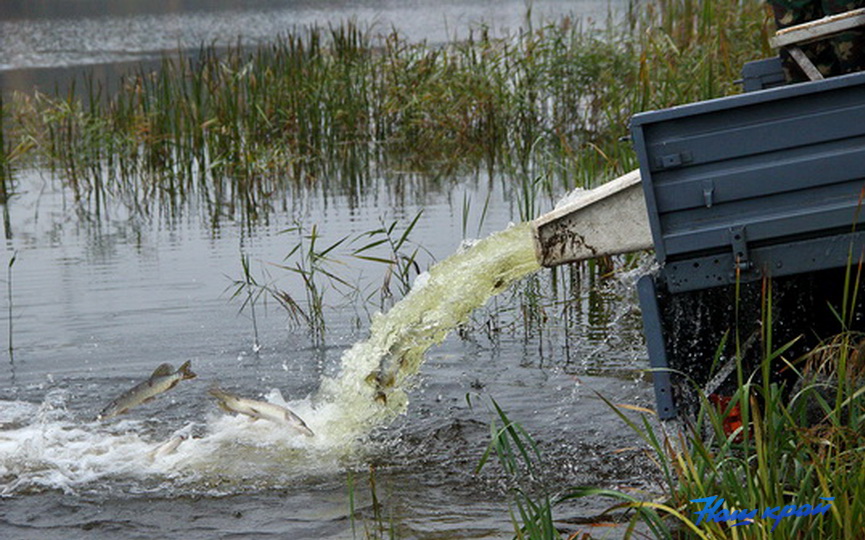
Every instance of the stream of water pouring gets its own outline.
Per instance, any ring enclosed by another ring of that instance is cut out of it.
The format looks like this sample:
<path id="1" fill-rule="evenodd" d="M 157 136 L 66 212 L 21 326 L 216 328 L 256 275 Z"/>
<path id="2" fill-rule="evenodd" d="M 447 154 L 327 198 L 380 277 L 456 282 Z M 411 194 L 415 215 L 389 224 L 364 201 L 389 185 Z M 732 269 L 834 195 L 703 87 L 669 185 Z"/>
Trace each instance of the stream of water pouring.
<path id="1" fill-rule="evenodd" d="M 406 386 L 418 371 L 428 348 L 442 341 L 449 332 L 467 319 L 472 311 L 482 306 L 490 297 L 501 292 L 518 279 L 540 268 L 535 256 L 530 224 L 524 223 L 506 229 L 452 255 L 419 277 L 409 294 L 385 314 L 374 317 L 368 339 L 357 343 L 343 355 L 339 375 L 323 379 L 317 400 L 337 409 L 332 418 L 333 429 L 350 433 L 354 436 L 403 412 L 407 405 Z"/>
<path id="2" fill-rule="evenodd" d="M 388 422 L 407 408 L 407 392 L 428 348 L 438 343 L 477 308 L 518 279 L 538 269 L 529 223 L 520 224 L 488 237 L 442 261 L 420 276 L 409 294 L 386 313 L 374 317 L 368 339 L 357 343 L 343 354 L 337 376 L 323 378 L 317 395 L 287 402 L 276 389 L 266 396 L 267 401 L 289 407 L 304 419 L 317 436 L 308 438 L 266 421 L 250 422 L 247 418 L 225 414 L 204 419 L 189 418 L 185 431 L 194 435 L 180 443 L 173 453 L 153 455 L 160 443 L 147 433 L 146 422 L 129 415 L 113 423 L 79 422 L 66 409 L 67 396 L 61 392 L 47 396 L 41 406 L 20 402 L 0 402 L 0 495 L 47 489 L 72 491 L 97 485 L 107 479 L 138 482 L 137 490 L 153 481 L 210 488 L 216 483 L 229 494 L 235 484 L 248 488 L 258 482 L 263 486 L 291 482 L 292 477 L 339 470 L 343 459 L 370 430 Z"/>

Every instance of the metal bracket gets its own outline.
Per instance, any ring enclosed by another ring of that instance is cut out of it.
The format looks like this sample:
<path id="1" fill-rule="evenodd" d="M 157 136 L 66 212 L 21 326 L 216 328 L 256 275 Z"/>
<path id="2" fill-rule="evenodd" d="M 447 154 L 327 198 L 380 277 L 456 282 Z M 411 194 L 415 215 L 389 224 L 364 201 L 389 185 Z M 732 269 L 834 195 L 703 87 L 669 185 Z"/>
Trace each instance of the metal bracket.
<path id="1" fill-rule="evenodd" d="M 742 272 L 749 271 L 754 267 L 749 255 L 747 243 L 745 226 L 730 227 L 730 233 L 734 262 L 734 269 Z"/>
<path id="2" fill-rule="evenodd" d="M 693 161 L 693 154 L 688 151 L 666 154 L 656 158 L 656 166 L 659 170 L 678 168 Z"/>
<path id="3" fill-rule="evenodd" d="M 714 182 L 708 179 L 707 180 L 703 180 L 702 184 L 704 203 L 707 209 L 713 207 L 714 186 Z"/>
<path id="4" fill-rule="evenodd" d="M 799 47 L 794 46 L 787 49 L 790 55 L 806 75 L 811 81 L 822 80 L 824 79 L 823 75 Z"/>

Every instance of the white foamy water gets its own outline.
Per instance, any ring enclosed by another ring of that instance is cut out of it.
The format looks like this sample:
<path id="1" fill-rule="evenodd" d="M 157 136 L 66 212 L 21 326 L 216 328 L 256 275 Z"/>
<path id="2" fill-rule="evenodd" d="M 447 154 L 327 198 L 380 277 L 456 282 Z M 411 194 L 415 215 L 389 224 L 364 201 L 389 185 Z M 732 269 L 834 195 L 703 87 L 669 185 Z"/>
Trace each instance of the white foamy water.
<path id="1" fill-rule="evenodd" d="M 303 419 L 316 436 L 307 438 L 290 427 L 239 415 L 210 412 L 203 418 L 181 427 L 171 437 L 158 437 L 151 420 L 132 413 L 109 422 L 80 422 L 68 410 L 69 393 L 62 391 L 50 392 L 40 405 L 18 401 L 0 402 L 0 493 L 7 495 L 54 488 L 72 493 L 104 481 L 135 481 L 138 490 L 165 482 L 190 486 L 208 492 L 231 492 L 235 483 L 278 485 L 298 476 L 338 472 L 372 428 L 383 425 L 406 410 L 410 389 L 428 348 L 436 344 L 493 295 L 505 289 L 516 280 L 537 269 L 529 226 L 523 223 L 489 237 L 435 265 L 390 312 L 375 317 L 368 337 L 344 352 L 338 375 L 324 378 L 316 395 L 288 402 L 275 388 L 263 396 L 246 396 L 289 408 Z"/>
<path id="2" fill-rule="evenodd" d="M 261 479 L 276 474 L 276 485 L 298 475 L 328 473 L 338 470 L 341 458 L 351 451 L 351 439 L 327 429 L 328 422 L 336 415 L 333 407 L 326 406 L 313 410 L 308 400 L 286 403 L 276 389 L 266 396 L 267 401 L 290 408 L 305 417 L 317 436 L 306 437 L 285 426 L 240 415 L 213 413 L 200 422 L 191 423 L 178 430 L 179 442 L 169 438 L 157 438 L 145 420 L 135 418 L 134 414 L 114 422 L 75 422 L 64 410 L 13 401 L 0 401 L 0 418 L 17 417 L 12 427 L 0 431 L 0 494 L 8 495 L 36 490 L 58 489 L 70 494 L 98 483 L 114 481 L 133 481 L 140 485 L 167 481 L 209 491 L 211 486 L 242 479 Z M 170 440 L 173 444 L 168 448 L 163 448 Z"/>

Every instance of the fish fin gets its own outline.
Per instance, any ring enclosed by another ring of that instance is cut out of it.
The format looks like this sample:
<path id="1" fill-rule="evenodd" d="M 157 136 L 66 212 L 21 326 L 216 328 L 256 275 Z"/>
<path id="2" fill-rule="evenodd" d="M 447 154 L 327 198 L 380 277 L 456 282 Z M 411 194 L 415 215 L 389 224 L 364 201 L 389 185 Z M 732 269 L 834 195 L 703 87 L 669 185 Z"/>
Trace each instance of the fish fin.
<path id="1" fill-rule="evenodd" d="M 181 365 L 178 369 L 178 373 L 182 374 L 182 379 L 189 379 L 194 378 L 198 375 L 191 371 L 191 360 L 187 360 L 186 362 Z"/>
<path id="2" fill-rule="evenodd" d="M 174 371 L 172 365 L 168 363 L 163 363 L 156 368 L 151 376 L 153 378 L 171 375 Z"/>

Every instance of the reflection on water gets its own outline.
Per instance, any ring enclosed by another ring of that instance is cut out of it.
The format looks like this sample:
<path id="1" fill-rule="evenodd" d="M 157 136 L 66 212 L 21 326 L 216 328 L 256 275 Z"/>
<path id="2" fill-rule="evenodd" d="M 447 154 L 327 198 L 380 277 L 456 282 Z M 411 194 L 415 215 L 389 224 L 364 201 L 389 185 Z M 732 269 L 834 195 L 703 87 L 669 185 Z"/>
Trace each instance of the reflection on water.
<path id="1" fill-rule="evenodd" d="M 629 277 L 595 283 L 581 277 L 579 287 L 528 306 L 517 290 L 498 296 L 430 354 L 406 415 L 350 454 L 321 452 L 294 454 L 294 439 L 283 440 L 259 424 L 221 416 L 205 392 L 216 381 L 241 394 L 285 401 L 312 423 L 343 413 L 314 411 L 306 398 L 316 391 L 323 374 L 335 374 L 345 351 L 368 334 L 370 306 L 329 301 L 327 341 L 315 348 L 302 327 L 286 328 L 287 317 L 273 305 L 258 313 L 263 350 L 253 354 L 251 323 L 223 293 L 231 278 L 240 276 L 240 251 L 251 254 L 256 274 L 285 255 L 290 243 L 279 232 L 299 217 L 318 224 L 325 244 L 353 231 L 361 232 L 381 225 L 382 214 L 405 220 L 424 209 L 412 238 L 440 260 L 456 250 L 464 225 L 483 234 L 505 227 L 513 212 L 498 183 L 478 176 L 454 179 L 445 190 L 404 184 L 399 198 L 383 187 L 349 203 L 345 196 L 319 197 L 310 192 L 302 202 L 251 226 L 226 218 L 215 228 L 193 212 L 143 216 L 112 207 L 100 216 L 79 212 L 60 182 L 44 171 L 18 171 L 16 195 L 10 200 L 11 238 L 5 244 L 5 260 L 15 251 L 13 312 L 16 364 L 0 372 L 0 455 L 0 477 L 6 489 L 48 511 L 56 507 L 55 489 L 77 495 L 66 524 L 40 517 L 39 523 L 72 531 L 91 523 L 94 504 L 103 509 L 106 530 L 116 532 L 131 510 L 166 497 L 205 497 L 200 510 L 215 530 L 232 526 L 230 519 L 218 519 L 238 496 L 247 497 L 249 509 L 277 504 L 312 505 L 321 510 L 274 524 L 273 535 L 301 533 L 301 537 L 344 537 L 350 527 L 339 501 L 346 468 L 364 478 L 367 462 L 376 464 L 379 485 L 400 494 L 390 504 L 409 538 L 437 531 L 497 537 L 510 528 L 494 469 L 478 479 L 470 474 L 487 441 L 489 414 L 466 406 L 465 395 L 494 396 L 538 438 L 554 465 L 550 485 L 601 482 L 641 483 L 639 469 L 622 467 L 623 456 L 605 452 L 605 448 L 630 446 L 619 431 L 586 418 L 605 418 L 605 406 L 592 396 L 591 388 L 619 400 L 650 405 L 648 386 L 635 373 L 643 364 Z M 166 361 L 176 364 L 190 358 L 199 377 L 108 426 L 92 425 L 93 415 L 110 399 Z M 175 431 L 191 422 L 199 439 L 182 443 L 174 454 L 155 464 L 146 455 Z M 384 270 L 378 265 L 354 263 L 350 279 L 379 283 Z M 270 266 L 270 278 L 301 298 L 301 282 Z M 4 519 L 15 524 L 28 519 L 29 509 L 17 504 L 3 506 Z M 482 221 L 480 206 L 463 218 L 463 200 L 487 200 L 491 202 Z M 358 509 L 364 511 L 369 485 L 358 483 Z M 130 529 L 146 536 L 149 524 L 132 518 Z M 546 274 L 537 277 L 537 291 L 551 290 Z M 160 510 L 175 520 L 180 516 L 167 505 Z M 185 528 L 184 537 L 208 537 Z M 252 532 L 251 517 L 239 529 Z M 598 513 L 598 506 L 573 511 Z"/>
<path id="2" fill-rule="evenodd" d="M 330 24 L 352 20 L 376 33 L 388 34 L 394 27 L 409 40 L 442 43 L 452 38 L 463 39 L 470 28 L 483 24 L 498 32 L 513 32 L 524 26 L 528 5 L 537 20 L 569 14 L 603 19 L 611 11 L 627 5 L 627 0 L 535 0 L 527 4 L 524 0 L 447 0 L 443 2 L 426 0 L 367 0 L 360 2 L 345 0 L 265 0 L 221 1 L 201 0 L 189 2 L 121 0 L 43 0 L 36 2 L 6 1 L 0 7 L 0 88 L 28 90 L 35 84 L 45 90 L 53 91 L 55 82 L 71 75 L 70 66 L 96 66 L 95 79 L 101 81 L 111 81 L 108 75 L 129 71 L 135 63 L 152 60 L 169 51 L 198 49 L 202 44 L 236 44 L 238 40 L 247 45 L 270 43 L 279 35 L 299 27 Z"/>
<path id="3" fill-rule="evenodd" d="M 144 215 L 115 200 L 100 213 L 90 212 L 72 199 L 69 189 L 48 171 L 28 170 L 16 172 L 16 191 L 4 207 L 10 218 L 5 226 L 4 266 L 17 253 L 13 276 L 15 345 L 21 360 L 39 371 L 67 369 L 52 361 L 83 354 L 90 369 L 118 369 L 114 353 L 102 353 L 107 341 L 124 349 L 124 363 L 147 365 L 159 352 L 172 360 L 183 355 L 189 345 L 184 338 L 204 334 L 206 350 L 238 355 L 250 347 L 252 335 L 248 310 L 238 314 L 239 302 L 229 302 L 228 286 L 242 275 L 241 253 L 251 257 L 253 275 L 260 281 L 274 284 L 295 298 L 304 298 L 303 279 L 274 265 L 294 263 L 283 259 L 296 244 L 296 236 L 282 232 L 300 223 L 317 228 L 319 246 L 329 246 L 344 237 L 366 238 L 366 234 L 396 220 L 401 229 L 422 210 L 422 215 L 409 238 L 411 245 L 423 247 L 415 255 L 420 270 L 458 250 L 464 230 L 483 236 L 506 226 L 513 217 L 512 193 L 482 176 L 461 177 L 442 183 L 376 180 L 363 196 L 294 191 L 282 197 L 267 218 L 251 223 L 227 214 L 216 219 L 193 202 L 179 211 L 156 204 L 153 211 Z M 600 347 L 611 339 L 609 328 L 628 324 L 625 340 L 640 333 L 633 312 L 631 277 L 597 280 L 597 274 L 582 268 L 557 270 L 578 275 L 559 280 L 558 298 L 548 298 L 550 284 L 542 275 L 534 286 L 541 299 L 527 312 L 515 313 L 508 304 L 520 302 L 517 292 L 509 292 L 473 315 L 483 339 L 495 347 L 501 328 L 518 323 L 527 339 L 536 334 L 546 341 L 541 350 L 546 360 L 588 362 L 571 341 Z M 389 272 L 382 264 L 352 257 L 354 246 L 332 252 L 340 278 L 365 291 L 364 298 L 377 299 L 383 275 Z M 346 309 L 342 291 L 330 289 L 326 293 L 328 326 L 343 344 L 368 326 L 369 310 L 377 309 L 378 301 Z M 287 318 L 277 305 L 263 305 L 259 321 L 283 343 Z M 167 331 L 176 335 L 177 353 L 164 351 L 169 343 L 153 339 Z M 308 340 L 303 326 L 289 333 L 298 344 Z M 387 257 L 387 251 L 367 252 L 370 256 Z M 4 309 L 0 326 L 9 320 Z M 485 205 L 465 203 L 484 200 Z"/>

